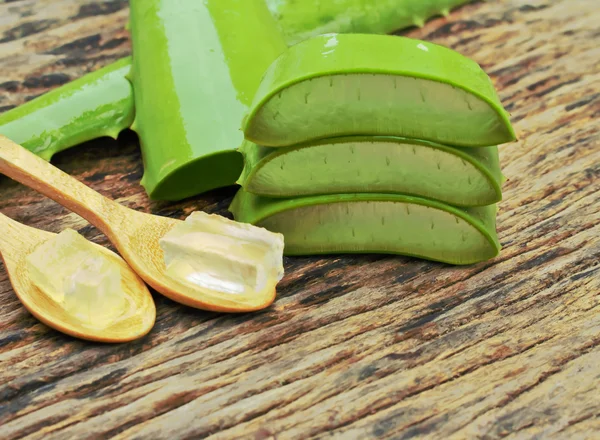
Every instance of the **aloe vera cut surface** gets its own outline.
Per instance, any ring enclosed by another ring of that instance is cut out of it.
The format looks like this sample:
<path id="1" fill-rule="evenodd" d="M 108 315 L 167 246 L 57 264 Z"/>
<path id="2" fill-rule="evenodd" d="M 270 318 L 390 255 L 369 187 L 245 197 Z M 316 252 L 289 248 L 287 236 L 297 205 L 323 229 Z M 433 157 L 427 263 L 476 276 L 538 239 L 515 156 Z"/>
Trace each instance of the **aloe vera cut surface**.
<path id="1" fill-rule="evenodd" d="M 238 128 L 267 67 L 286 49 L 286 44 L 263 0 L 131 0 L 131 30 L 134 56 L 132 74 L 135 93 L 136 118 L 132 128 L 139 134 L 145 166 L 142 182 L 151 198 L 177 200 L 216 188 L 234 184 L 242 171 L 243 159 L 237 148 L 242 144 L 243 135 Z"/>
<path id="2" fill-rule="evenodd" d="M 245 167 L 239 182 L 247 192 L 263 196 L 279 198 L 314 195 L 367 192 L 372 193 L 399 193 L 425 197 L 460 206 L 483 206 L 498 202 L 502 199 L 501 186 L 503 177 L 501 173 L 497 147 L 467 148 L 454 148 L 430 142 L 404 138 L 367 136 L 359 137 L 337 138 L 284 148 L 269 148 L 246 142 L 241 150 L 245 158 Z"/>
<path id="3" fill-rule="evenodd" d="M 134 118 L 135 111 L 131 83 L 125 78 L 130 69 L 131 58 L 124 58 L 115 63 L 79 78 L 15 108 L 0 114 L 0 133 L 48 161 L 55 153 L 78 144 L 98 137 L 107 136 L 116 138 L 120 131 L 130 126 Z"/>
<path id="4" fill-rule="evenodd" d="M 315 196 L 292 199 L 275 199 L 262 197 L 240 190 L 234 199 L 230 209 L 237 221 L 254 224 L 285 235 L 285 255 L 303 255 L 353 253 L 372 253 L 399 254 L 459 265 L 471 264 L 495 257 L 500 249 L 495 227 L 496 205 L 462 209 L 424 198 L 390 194 L 350 194 Z"/>
<path id="5" fill-rule="evenodd" d="M 448 48 L 422 41 L 403 37 L 379 35 L 330 34 L 309 39 L 290 48 L 270 66 L 263 79 L 244 124 L 245 139 L 264 146 L 281 147 L 332 137 L 356 135 L 377 135 L 398 136 L 428 140 L 445 144 L 468 147 L 491 146 L 515 140 L 515 134 L 490 79 L 477 63 Z"/>

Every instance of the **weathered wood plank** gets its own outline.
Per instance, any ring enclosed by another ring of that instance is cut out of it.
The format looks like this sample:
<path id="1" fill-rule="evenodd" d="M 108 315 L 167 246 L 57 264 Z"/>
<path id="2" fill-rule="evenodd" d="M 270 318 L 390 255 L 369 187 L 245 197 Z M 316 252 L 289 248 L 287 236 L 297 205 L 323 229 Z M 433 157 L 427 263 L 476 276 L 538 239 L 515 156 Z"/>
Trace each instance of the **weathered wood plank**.
<path id="1" fill-rule="evenodd" d="M 501 158 L 507 181 L 498 219 L 503 252 L 496 260 L 461 269 L 402 257 L 366 256 L 288 259 L 277 302 L 270 309 L 255 314 L 228 316 L 191 310 L 157 296 L 157 327 L 143 340 L 120 346 L 91 344 L 69 338 L 39 324 L 19 304 L 3 271 L 0 277 L 0 438 L 218 438 L 549 438 L 597 438 L 600 431 L 600 263 L 600 52 L 598 28 L 600 10 L 588 0 L 508 0 L 471 5 L 407 34 L 448 45 L 479 61 L 492 76 L 514 121 L 521 141 L 501 147 Z M 129 53 L 130 47 L 124 27 L 127 19 L 126 1 L 19 0 L 0 4 L 0 107 L 13 105 Z M 226 189 L 175 204 L 150 202 L 139 185 L 141 160 L 135 135 L 127 132 L 116 141 L 101 139 L 57 155 L 54 163 L 94 188 L 132 208 L 182 218 L 197 208 L 224 214 L 234 190 Z M 54 203 L 6 179 L 0 179 L 0 211 L 27 224 L 56 232 L 71 226 L 101 245 L 108 242 L 96 229 Z"/>

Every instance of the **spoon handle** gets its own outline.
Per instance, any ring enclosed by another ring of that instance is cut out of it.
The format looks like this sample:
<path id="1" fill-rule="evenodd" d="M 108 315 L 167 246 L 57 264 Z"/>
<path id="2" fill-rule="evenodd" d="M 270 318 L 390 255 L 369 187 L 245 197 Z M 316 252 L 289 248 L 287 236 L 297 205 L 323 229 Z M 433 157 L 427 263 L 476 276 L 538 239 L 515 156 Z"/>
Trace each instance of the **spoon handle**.
<path id="1" fill-rule="evenodd" d="M 11 251 L 19 244 L 14 242 L 22 238 L 27 236 L 24 225 L 21 224 L 0 213 L 0 254 Z"/>
<path id="2" fill-rule="evenodd" d="M 107 235 L 110 235 L 111 223 L 123 217 L 123 212 L 126 208 L 113 201 L 108 199 L 39 157 L 0 134 L 0 172 L 14 180 L 21 183 L 50 198 L 70 210 L 78 214 L 100 229 Z"/>
<path id="3" fill-rule="evenodd" d="M 31 227 L 27 226 L 16 221 L 1 213 L 0 214 L 0 253 L 5 260 L 14 258 L 20 254 L 27 253 L 29 250 L 52 237 L 52 233 L 44 231 Z"/>

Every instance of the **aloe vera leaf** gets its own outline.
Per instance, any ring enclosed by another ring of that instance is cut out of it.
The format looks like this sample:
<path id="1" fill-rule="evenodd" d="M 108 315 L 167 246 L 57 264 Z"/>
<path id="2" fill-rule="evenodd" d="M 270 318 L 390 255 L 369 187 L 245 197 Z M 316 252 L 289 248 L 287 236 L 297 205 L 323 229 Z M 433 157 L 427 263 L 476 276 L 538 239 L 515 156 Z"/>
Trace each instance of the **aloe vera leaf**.
<path id="1" fill-rule="evenodd" d="M 145 168 L 142 184 L 153 199 L 177 200 L 216 188 L 234 184 L 242 171 L 244 158 L 236 149 L 244 142 L 239 126 L 266 69 L 287 47 L 263 0 L 131 0 L 131 31 L 134 56 L 133 60 L 132 77 L 135 92 L 136 118 L 132 128 L 139 134 Z"/>
<path id="2" fill-rule="evenodd" d="M 470 0 L 311 0 L 267 0 L 268 7 L 277 20 L 284 35 L 289 44 L 294 44 L 317 35 L 329 33 L 368 33 L 385 34 L 400 29 L 412 26 L 421 26 L 430 18 L 437 15 L 448 15 L 449 11 L 454 8 L 473 1 Z"/>
<path id="3" fill-rule="evenodd" d="M 397 193 L 414 195 L 437 200 L 457 206 L 484 206 L 500 201 L 502 180 L 497 147 L 467 148 L 460 149 L 420 140 L 390 137 L 359 137 L 337 138 L 284 148 L 269 148 L 246 142 L 241 149 L 245 159 L 245 167 L 239 182 L 247 192 L 267 197 L 282 198 L 301 196 L 350 193 Z"/>
<path id="4" fill-rule="evenodd" d="M 285 235 L 285 254 L 290 256 L 347 253 L 372 253 L 399 254 L 459 265 L 476 263 L 495 257 L 500 250 L 495 227 L 496 205 L 462 209 L 424 198 L 393 194 L 349 194 L 314 196 L 291 199 L 275 199 L 256 196 L 241 189 L 235 197 L 230 209 L 237 221 L 254 224 Z"/>
<path id="5" fill-rule="evenodd" d="M 50 160 L 55 153 L 89 140 L 103 136 L 117 137 L 120 131 L 130 126 L 134 118 L 135 111 L 131 84 L 126 78 L 132 60 L 128 57 L 64 85 L 11 110 L 0 114 L 0 133 L 45 159 Z"/>
<path id="6" fill-rule="evenodd" d="M 329 34 L 310 39 L 291 47 L 269 67 L 263 79 L 244 124 L 245 139 L 264 146 L 280 147 L 331 137 L 357 135 L 388 135 L 428 140 L 451 145 L 473 147 L 496 145 L 515 140 L 515 135 L 506 112 L 501 104 L 490 79 L 477 63 L 448 48 L 418 40 L 394 36 L 377 35 Z"/>
<path id="7" fill-rule="evenodd" d="M 14 109 L 0 115 L 0 132 L 48 160 L 57 152 L 88 140 L 106 135 L 115 137 L 118 132 L 131 124 L 134 113 L 132 90 L 123 79 L 130 68 L 131 58 L 126 57 L 97 71 L 84 76 Z M 433 0 L 416 2 L 412 0 L 347 0 L 334 2 L 315 0 L 294 1 L 290 0 L 267 0 L 267 4 L 274 15 L 290 44 L 324 32 L 352 32 L 385 33 L 421 22 L 413 17 L 429 17 L 438 13 L 446 14 L 447 10 L 465 2 L 464 0 Z"/>
<path id="8" fill-rule="evenodd" d="M 127 57 L 54 90 L 21 106 L 0 115 L 0 132 L 48 160 L 57 152 L 91 139 L 103 136 L 116 137 L 119 131 L 129 126 L 134 116 L 134 108 L 131 86 L 123 79 L 131 67 L 131 58 Z M 305 0 L 301 2 L 286 0 L 267 0 L 268 5 L 280 23 L 290 44 L 308 36 L 323 32 L 321 24 L 325 22 L 327 31 L 343 32 L 347 31 L 362 32 L 386 32 L 410 25 L 412 18 L 422 15 L 428 16 L 439 10 L 443 13 L 458 0 L 441 0 L 416 2 L 408 0 L 379 0 L 375 1 L 347 0 L 332 2 L 323 1 L 313 8 L 315 0 Z M 233 166 L 239 168 L 239 157 L 233 154 Z M 176 198 L 167 194 L 165 198 Z M 334 13 L 336 18 L 329 22 Z M 180 191 L 175 187 L 175 193 Z"/>

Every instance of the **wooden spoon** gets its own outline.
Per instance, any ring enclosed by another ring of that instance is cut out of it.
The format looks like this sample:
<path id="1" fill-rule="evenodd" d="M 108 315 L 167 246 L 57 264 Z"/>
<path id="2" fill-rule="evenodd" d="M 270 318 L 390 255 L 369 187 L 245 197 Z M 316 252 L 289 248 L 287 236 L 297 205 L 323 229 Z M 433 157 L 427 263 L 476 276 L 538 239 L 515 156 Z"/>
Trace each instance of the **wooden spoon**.
<path id="1" fill-rule="evenodd" d="M 102 329 L 89 327 L 71 315 L 62 307 L 45 294 L 32 282 L 27 269 L 26 257 L 40 245 L 55 236 L 55 234 L 23 225 L 0 214 L 0 252 L 14 290 L 19 299 L 29 312 L 46 325 L 64 333 L 83 339 L 104 342 L 125 342 L 139 338 L 147 334 L 154 325 L 156 314 L 155 304 L 146 285 L 117 254 L 101 246 L 94 244 L 101 253 L 121 267 L 122 285 L 125 292 L 133 302 L 133 313 L 130 309 L 130 301 L 126 301 L 128 317 L 114 323 Z"/>
<path id="2" fill-rule="evenodd" d="M 103 232 L 115 246 L 123 257 L 141 278 L 158 292 L 179 303 L 206 310 L 226 312 L 245 312 L 263 309 L 271 304 L 275 297 L 275 289 L 249 294 L 228 294 L 206 289 L 194 288 L 167 276 L 163 252 L 159 245 L 159 239 L 173 227 L 179 220 L 134 211 L 106 198 L 4 136 L 0 135 L 0 172 L 13 179 L 43 194 L 84 218 Z"/>

